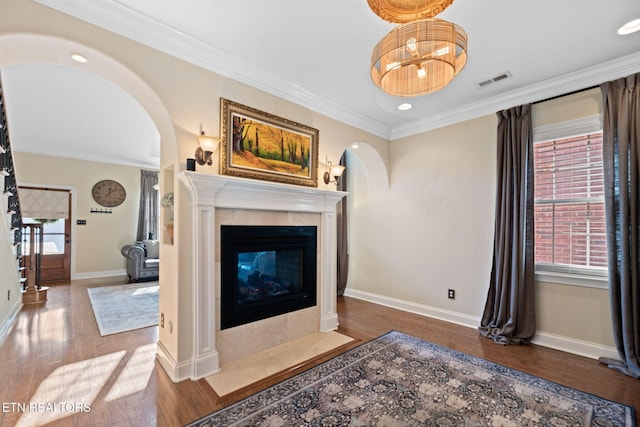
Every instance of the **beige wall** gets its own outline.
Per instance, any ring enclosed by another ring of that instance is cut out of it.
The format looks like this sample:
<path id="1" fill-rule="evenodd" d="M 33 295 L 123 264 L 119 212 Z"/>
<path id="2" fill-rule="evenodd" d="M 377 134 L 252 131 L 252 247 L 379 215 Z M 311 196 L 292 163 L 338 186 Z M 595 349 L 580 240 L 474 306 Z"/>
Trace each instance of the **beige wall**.
<path id="1" fill-rule="evenodd" d="M 534 105 L 532 109 L 532 119 L 534 128 L 541 126 L 550 125 L 596 115 L 602 114 L 602 96 L 599 88 L 596 88 L 561 97 Z"/>
<path id="2" fill-rule="evenodd" d="M 185 159 L 194 155 L 200 123 L 210 135 L 218 132 L 220 121 L 219 97 L 223 97 L 320 129 L 320 160 L 336 160 L 353 141 L 361 144 L 360 154 L 353 167 L 354 191 L 350 201 L 352 207 L 351 272 L 349 282 L 350 289 L 431 308 L 434 313 L 450 315 L 470 322 L 480 316 L 485 300 L 491 260 L 495 177 L 495 117 L 491 115 L 398 140 L 392 143 L 289 102 L 202 69 L 93 26 L 26 0 L 0 0 L 0 27 L 4 33 L 33 33 L 65 38 L 84 44 L 116 60 L 147 85 L 146 90 L 155 97 L 156 104 L 143 104 L 158 127 L 162 140 L 161 164 L 163 193 L 170 187 L 176 191 L 176 243 L 162 245 L 160 310 L 173 325 L 173 332 L 160 328 L 160 344 L 178 365 L 189 364 L 193 347 L 192 316 L 193 255 L 191 251 L 190 195 L 173 174 L 184 169 Z M 609 345 L 610 339 L 601 327 L 594 333 L 593 324 L 604 324 L 606 315 L 591 318 L 591 313 L 563 310 L 552 303 L 558 301 L 554 295 L 565 292 L 567 302 L 574 294 L 582 296 L 580 286 L 568 289 L 550 286 L 538 287 L 540 327 L 551 333 Z M 100 242 L 105 251 L 90 257 L 77 259 L 79 271 L 116 266 L 116 259 L 106 267 L 98 267 L 94 258 L 116 253 L 132 231 L 123 232 L 119 237 L 102 235 L 110 218 L 87 218 L 95 227 L 95 235 L 78 237 L 79 242 L 96 244 L 94 239 L 105 237 L 109 243 Z M 574 111 L 560 104 L 557 110 L 540 119 L 541 124 Z M 98 177 L 90 174 L 83 191 L 77 183 L 78 200 Z M 44 176 L 22 177 L 23 162 L 18 167 L 20 181 L 45 180 Z M 446 299 L 447 288 L 457 289 L 456 300 Z M 593 292 L 598 300 L 589 306 L 602 307 L 599 292 Z M 204 173 L 218 173 L 215 167 L 197 169 Z M 53 166 L 42 163 L 43 171 L 50 171 Z M 76 210 L 87 209 L 87 205 L 80 205 Z"/>
<path id="3" fill-rule="evenodd" d="M 327 158 L 335 162 L 346 147 L 353 142 L 366 141 L 378 151 L 384 163 L 388 163 L 388 141 L 313 112 L 306 108 L 265 93 L 172 57 L 81 21 L 26 0 L 0 0 L 0 27 L 3 33 L 31 33 L 67 39 L 84 45 L 113 59 L 144 83 L 144 89 L 131 84 L 132 78 L 116 82 L 140 101 L 155 122 L 161 136 L 161 175 L 162 194 L 172 188 L 175 192 L 175 204 L 176 237 L 173 245 L 163 242 L 161 248 L 160 283 L 161 287 L 160 310 L 164 315 L 166 324 L 172 323 L 173 328 L 160 328 L 160 346 L 173 360 L 176 366 L 188 366 L 192 361 L 193 339 L 193 309 L 192 305 L 193 265 L 190 208 L 192 201 L 185 187 L 175 178 L 175 174 L 185 169 L 185 159 L 193 156 L 201 123 L 207 133 L 214 135 L 219 131 L 220 117 L 220 96 L 319 129 L 320 139 L 319 159 L 323 161 Z M 217 173 L 217 164 L 211 167 L 197 169 L 202 173 Z M 92 70 L 115 82 L 106 70 Z"/>
<path id="4" fill-rule="evenodd" d="M 72 272 L 72 278 L 104 276 L 126 273 L 125 259 L 120 252 L 121 247 L 135 241 L 136 236 L 140 181 L 140 168 L 64 158 L 45 156 L 31 153 L 15 152 L 14 156 L 18 185 L 49 186 L 55 188 L 63 188 L 72 190 L 72 255 L 75 267 Z M 127 196 L 124 202 L 119 206 L 112 208 L 112 214 L 91 214 L 89 210 L 103 208 L 92 199 L 92 186 L 101 179 L 114 179 L 124 186 Z M 86 219 L 87 225 L 76 225 L 75 220 Z"/>
<path id="5" fill-rule="evenodd" d="M 482 310 L 488 279 L 491 257 L 495 176 L 495 117 L 483 117 L 474 120 L 398 140 L 391 143 L 391 170 L 388 189 L 369 186 L 372 178 L 383 171 L 368 170 L 358 173 L 360 169 L 356 161 L 349 176 L 355 179 L 351 195 L 354 208 L 351 219 L 350 264 L 349 289 L 372 293 L 421 305 L 477 316 Z M 450 287 L 458 292 L 455 300 L 447 300 L 447 291 Z M 359 150 L 352 150 L 357 160 Z"/>
<path id="6" fill-rule="evenodd" d="M 353 149 L 355 159 L 350 170 L 351 186 L 351 200 L 350 271 L 348 291 L 375 300 L 476 327 L 483 310 L 488 288 L 492 251 L 496 166 L 496 117 L 491 115 L 391 142 L 391 172 L 388 186 L 372 185 L 372 178 L 383 171 L 375 170 Z M 597 351 L 601 348 L 614 346 L 613 341 L 607 289 L 552 283 L 537 283 L 536 290 L 539 341 L 553 345 L 563 340 L 569 349 L 574 341 L 581 341 Z M 542 126 L 597 115 L 601 111 L 600 91 L 595 89 L 535 105 L 533 109 L 533 126 Z M 447 289 L 456 289 L 456 300 L 447 299 Z"/>

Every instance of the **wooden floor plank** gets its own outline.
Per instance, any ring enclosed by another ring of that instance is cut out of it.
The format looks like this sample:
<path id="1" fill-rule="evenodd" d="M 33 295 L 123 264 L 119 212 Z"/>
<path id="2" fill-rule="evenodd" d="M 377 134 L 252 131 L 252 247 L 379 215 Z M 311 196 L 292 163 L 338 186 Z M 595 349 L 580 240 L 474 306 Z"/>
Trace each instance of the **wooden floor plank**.
<path id="1" fill-rule="evenodd" d="M 44 399 L 70 395 L 90 385 L 82 380 L 83 369 L 104 382 L 90 404 L 90 413 L 62 414 L 48 424 L 54 426 L 181 426 L 297 373 L 309 366 L 281 373 L 220 399 L 204 380 L 173 383 L 155 359 L 140 353 L 157 342 L 158 336 L 157 326 L 104 337 L 100 337 L 87 293 L 87 287 L 123 283 L 112 279 L 99 279 L 54 284 L 49 291 L 49 301 L 41 305 L 25 306 L 18 316 L 16 324 L 0 348 L 0 376 L 0 402 L 29 402 L 36 393 Z M 399 331 L 593 394 L 640 408 L 640 381 L 625 376 L 590 359 L 534 345 L 520 346 L 500 346 L 481 336 L 476 330 L 346 297 L 338 297 L 339 332 L 357 338 L 349 348 L 393 330 Z M 32 414 L 0 413 L 0 426 L 36 420 Z M 95 365 L 95 361 L 113 368 L 105 372 Z M 319 364 L 333 355 L 328 355 L 313 360 L 313 364 Z M 51 390 L 42 390 L 45 384 Z"/>

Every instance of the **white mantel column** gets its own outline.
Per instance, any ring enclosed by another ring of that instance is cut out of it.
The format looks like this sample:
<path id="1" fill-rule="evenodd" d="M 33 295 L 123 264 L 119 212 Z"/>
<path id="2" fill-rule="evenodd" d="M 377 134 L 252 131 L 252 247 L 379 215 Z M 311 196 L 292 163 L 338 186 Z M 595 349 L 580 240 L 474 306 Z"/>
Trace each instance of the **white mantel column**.
<path id="1" fill-rule="evenodd" d="M 192 193 L 191 236 L 194 254 L 192 266 L 194 273 L 193 299 L 192 303 L 193 311 L 193 343 L 190 379 L 196 380 L 218 372 L 220 368 L 219 356 L 216 345 L 216 320 L 219 315 L 216 309 L 216 290 L 219 285 L 219 275 L 216 269 L 216 246 L 215 213 L 216 209 L 215 196 L 223 185 L 211 185 L 197 192 L 193 186 L 187 186 Z"/>
<path id="2" fill-rule="evenodd" d="M 320 295 L 320 332 L 328 332 L 337 329 L 338 325 L 337 303 L 337 220 L 334 208 L 333 212 L 323 212 L 321 216 L 322 237 L 320 263 L 321 274 Z"/>
<path id="3" fill-rule="evenodd" d="M 195 287 L 193 295 L 194 314 L 193 319 L 193 354 L 191 379 L 196 380 L 220 371 L 219 357 L 216 345 L 216 320 L 218 316 L 215 303 L 216 299 L 215 291 L 217 288 L 215 284 L 219 275 L 216 270 L 215 255 L 215 205 L 198 204 L 194 209 L 193 228 L 193 232 L 199 236 L 205 236 L 209 238 L 198 238 L 192 243 L 196 246 L 194 271 L 196 272 Z"/>

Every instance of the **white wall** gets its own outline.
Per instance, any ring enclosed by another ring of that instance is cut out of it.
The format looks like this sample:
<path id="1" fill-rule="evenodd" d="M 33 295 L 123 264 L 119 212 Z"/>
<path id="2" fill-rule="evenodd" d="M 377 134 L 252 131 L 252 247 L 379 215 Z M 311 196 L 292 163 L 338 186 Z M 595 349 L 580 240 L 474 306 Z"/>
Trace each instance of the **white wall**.
<path id="1" fill-rule="evenodd" d="M 19 280 L 17 268 L 18 267 L 13 246 L 13 233 L 9 231 L 10 217 L 6 213 L 8 206 L 7 197 L 0 195 L 0 212 L 2 212 L 0 220 L 0 346 L 8 333 L 13 320 L 22 305 L 21 288 L 19 284 Z M 4 190 L 4 177 L 0 176 L 0 184 Z"/>

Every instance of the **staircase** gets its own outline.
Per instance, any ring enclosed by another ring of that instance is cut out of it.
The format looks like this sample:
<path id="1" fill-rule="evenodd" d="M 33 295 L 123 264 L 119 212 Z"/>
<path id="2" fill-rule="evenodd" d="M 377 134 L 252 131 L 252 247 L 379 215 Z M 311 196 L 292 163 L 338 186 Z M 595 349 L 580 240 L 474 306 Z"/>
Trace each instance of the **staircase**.
<path id="1" fill-rule="evenodd" d="M 7 232 L 11 248 L 10 252 L 15 264 L 15 279 L 19 284 L 24 304 L 43 302 L 47 300 L 47 288 L 43 288 L 37 282 L 36 263 L 32 263 L 30 269 L 35 271 L 28 271 L 24 266 L 24 259 L 22 242 L 23 238 L 23 230 L 27 230 L 30 241 L 29 249 L 32 253 L 28 256 L 35 257 L 35 249 L 38 245 L 34 244 L 38 231 L 33 227 L 23 228 L 15 169 L 11 151 L 3 89 L 0 81 L 0 185 L 3 193 L 0 199 L 0 212 L 4 212 L 4 221 L 0 221 L 0 232 Z M 1 239 L 0 244 L 5 244 Z"/>

